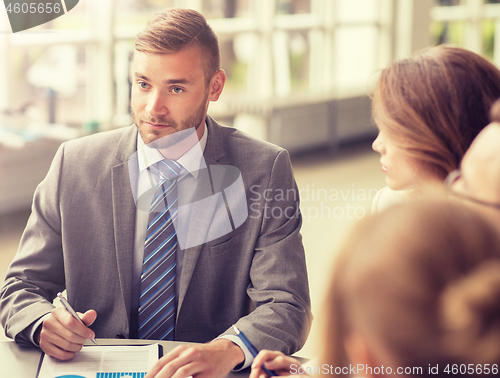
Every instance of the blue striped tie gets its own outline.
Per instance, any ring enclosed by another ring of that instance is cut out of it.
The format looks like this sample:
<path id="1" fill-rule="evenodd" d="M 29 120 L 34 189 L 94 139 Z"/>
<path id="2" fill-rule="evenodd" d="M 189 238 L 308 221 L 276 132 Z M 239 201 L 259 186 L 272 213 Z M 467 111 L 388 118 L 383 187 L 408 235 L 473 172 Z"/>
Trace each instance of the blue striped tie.
<path id="1" fill-rule="evenodd" d="M 177 180 L 181 167 L 178 163 L 166 159 L 157 163 L 159 176 L 159 182 L 151 204 L 145 242 L 143 266 L 141 277 L 141 291 L 139 303 L 139 312 L 138 316 L 139 324 L 138 334 L 140 339 L 173 340 L 176 314 L 175 284 L 177 240 L 175 226 L 177 215 Z"/>

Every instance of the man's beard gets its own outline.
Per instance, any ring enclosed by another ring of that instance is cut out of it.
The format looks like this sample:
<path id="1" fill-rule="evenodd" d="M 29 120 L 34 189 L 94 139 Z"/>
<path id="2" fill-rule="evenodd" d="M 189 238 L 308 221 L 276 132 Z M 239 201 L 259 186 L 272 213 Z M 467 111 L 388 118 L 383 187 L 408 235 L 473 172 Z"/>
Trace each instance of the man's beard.
<path id="1" fill-rule="evenodd" d="M 150 132 L 146 132 L 138 126 L 140 121 L 137 117 L 132 108 L 131 107 L 131 112 L 135 124 L 138 129 L 140 135 L 146 145 L 151 148 L 164 149 L 174 146 L 188 137 L 197 131 L 206 115 L 206 103 L 208 96 L 208 91 L 198 109 L 185 119 L 181 121 L 179 125 L 172 120 L 165 117 L 153 117 L 143 122 L 149 122 L 155 124 L 167 124 L 175 130 L 174 132 L 165 136 L 161 137 L 161 130 L 147 130 Z"/>

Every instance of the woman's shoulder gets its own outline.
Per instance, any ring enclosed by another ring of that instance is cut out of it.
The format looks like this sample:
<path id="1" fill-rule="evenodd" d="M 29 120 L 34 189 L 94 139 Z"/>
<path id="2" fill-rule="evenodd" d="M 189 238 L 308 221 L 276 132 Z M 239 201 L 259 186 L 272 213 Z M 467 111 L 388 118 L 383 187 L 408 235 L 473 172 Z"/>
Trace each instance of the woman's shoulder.
<path id="1" fill-rule="evenodd" d="M 389 207 L 394 204 L 398 203 L 405 200 L 409 198 L 409 194 L 407 190 L 397 191 L 393 190 L 386 186 L 378 191 L 375 196 L 372 202 L 372 206 L 371 211 L 372 214 L 378 213 Z"/>

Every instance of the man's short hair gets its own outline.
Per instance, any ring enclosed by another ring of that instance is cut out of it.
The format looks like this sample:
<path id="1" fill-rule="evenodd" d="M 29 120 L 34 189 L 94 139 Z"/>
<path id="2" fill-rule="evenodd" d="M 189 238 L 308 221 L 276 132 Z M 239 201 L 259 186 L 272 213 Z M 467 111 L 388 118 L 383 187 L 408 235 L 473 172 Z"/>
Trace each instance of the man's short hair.
<path id="1" fill-rule="evenodd" d="M 204 16 L 195 10 L 187 9 L 167 9 L 153 15 L 146 27 L 142 32 L 138 33 L 135 43 L 135 50 L 140 52 L 158 54 L 177 52 L 192 45 L 199 45 L 202 54 L 206 58 L 203 64 L 205 78 L 208 83 L 214 74 L 220 70 L 220 51 L 217 37 L 212 29 L 208 24 Z"/>

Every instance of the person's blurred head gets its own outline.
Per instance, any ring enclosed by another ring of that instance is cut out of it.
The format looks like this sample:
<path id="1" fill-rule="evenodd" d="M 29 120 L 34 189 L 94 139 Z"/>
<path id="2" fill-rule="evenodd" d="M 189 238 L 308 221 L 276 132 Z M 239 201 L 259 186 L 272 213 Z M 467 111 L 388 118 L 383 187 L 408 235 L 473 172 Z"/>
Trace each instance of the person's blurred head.
<path id="1" fill-rule="evenodd" d="M 500 218 L 500 122 L 494 121 L 485 128 L 475 139 L 465 154 L 459 170 L 453 171 L 448 177 L 446 181 L 449 191 L 466 202 L 474 205 L 479 210 L 491 216 L 498 221 Z"/>
<path id="2" fill-rule="evenodd" d="M 379 135 L 373 144 L 373 148 L 382 155 L 381 159 L 388 186 L 396 190 L 418 187 L 421 182 L 430 181 L 442 181 L 448 173 L 457 168 L 465 152 L 475 137 L 489 122 L 488 116 L 491 105 L 500 95 L 500 71 L 491 63 L 484 58 L 470 51 L 461 48 L 448 46 L 437 46 L 419 52 L 410 58 L 393 62 L 381 72 L 373 94 L 373 116 L 379 130 Z"/>
<path id="3" fill-rule="evenodd" d="M 500 364 L 500 236 L 487 220 L 478 213 L 457 202 L 427 199 L 398 204 L 375 216 L 364 220 L 353 231 L 336 261 L 329 293 L 325 305 L 323 363 L 338 367 L 367 363 L 372 368 L 384 366 L 393 368 L 392 374 L 401 373 L 396 371 L 397 367 L 422 367 L 423 371 L 414 375 L 430 376 L 428 366 L 440 365 L 439 376 L 448 376 L 442 371 L 447 364 Z M 370 372 L 358 371 L 360 376 L 371 376 Z"/>

